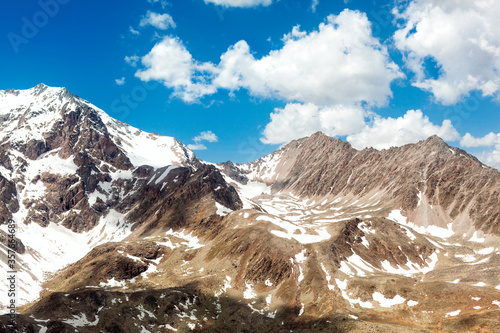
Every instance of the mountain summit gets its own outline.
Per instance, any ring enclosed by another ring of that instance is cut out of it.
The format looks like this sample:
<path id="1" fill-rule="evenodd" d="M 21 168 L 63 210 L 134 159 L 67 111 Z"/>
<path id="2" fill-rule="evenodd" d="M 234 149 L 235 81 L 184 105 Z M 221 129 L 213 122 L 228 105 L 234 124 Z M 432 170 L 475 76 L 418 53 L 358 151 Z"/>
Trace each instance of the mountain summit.
<path id="1" fill-rule="evenodd" d="M 175 138 L 146 133 L 114 119 L 90 103 L 61 88 L 52 88 L 41 84 L 31 89 L 0 91 L 0 223 L 12 218 L 18 227 L 15 242 L 19 275 L 19 300 L 22 305 L 17 331 L 112 332 L 212 331 L 219 332 L 364 332 L 368 331 L 419 332 L 500 331 L 499 311 L 500 303 L 500 173 L 458 148 L 450 147 L 436 135 L 414 144 L 382 150 L 356 150 L 348 143 L 319 133 L 294 141 L 253 162 L 214 164 L 200 160 Z M 4 263 L 8 254 L 7 226 L 0 224 L 0 255 Z M 7 330 L 9 317 L 0 315 L 0 330 Z M 7 291 L 7 281 L 2 281 L 0 289 Z"/>

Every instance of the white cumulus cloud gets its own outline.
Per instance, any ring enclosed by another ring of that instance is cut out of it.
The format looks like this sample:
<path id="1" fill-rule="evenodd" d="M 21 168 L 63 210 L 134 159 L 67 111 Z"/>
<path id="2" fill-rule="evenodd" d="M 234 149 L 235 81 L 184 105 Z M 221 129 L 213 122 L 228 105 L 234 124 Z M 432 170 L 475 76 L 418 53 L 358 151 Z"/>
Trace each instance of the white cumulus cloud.
<path id="1" fill-rule="evenodd" d="M 484 147 L 493 146 L 496 144 L 500 144 L 500 134 L 496 134 L 492 132 L 488 134 L 481 138 L 477 138 L 471 135 L 470 133 L 466 133 L 460 142 L 460 145 L 464 147 Z"/>
<path id="2" fill-rule="evenodd" d="M 146 15 L 142 18 L 139 24 L 142 27 L 149 25 L 161 30 L 165 30 L 171 27 L 175 29 L 176 25 L 173 19 L 170 15 L 165 13 L 163 14 L 156 13 L 151 11 L 148 11 Z"/>
<path id="3" fill-rule="evenodd" d="M 236 7 L 245 8 L 261 6 L 268 6 L 272 4 L 272 0 L 204 0 L 206 4 L 207 3 L 210 3 L 221 6 L 228 7 Z"/>
<path id="4" fill-rule="evenodd" d="M 202 132 L 199 135 L 193 138 L 193 141 L 198 142 L 205 141 L 212 142 L 216 142 L 218 141 L 218 137 L 211 131 L 210 130 Z"/>
<path id="5" fill-rule="evenodd" d="M 456 141 L 461 137 L 452 124 L 450 120 L 444 120 L 440 126 L 432 123 L 427 116 L 424 115 L 421 110 L 408 110 L 404 116 L 396 118 L 383 118 L 379 116 L 375 116 L 374 120 L 368 124 L 359 132 L 349 135 L 347 139 L 355 149 L 362 149 L 368 147 L 372 147 L 378 149 L 387 149 L 394 146 L 399 146 L 428 138 L 429 136 L 436 135 L 447 141 Z"/>
<path id="6" fill-rule="evenodd" d="M 500 170 L 500 133 L 496 133 L 491 132 L 483 137 L 478 138 L 473 136 L 469 133 L 466 133 L 460 142 L 461 146 L 466 147 L 492 147 L 492 149 L 487 150 L 482 153 L 479 157 L 487 164 Z"/>
<path id="7" fill-rule="evenodd" d="M 208 130 L 209 131 L 204 131 L 202 132 L 198 135 L 193 138 L 194 144 L 190 144 L 189 143 L 188 148 L 192 150 L 205 150 L 208 148 L 201 142 L 205 141 L 213 143 L 214 142 L 218 142 L 218 137 L 212 131 Z"/>
<path id="8" fill-rule="evenodd" d="M 168 37 L 154 46 L 150 53 L 141 59 L 145 68 L 135 74 L 143 80 L 161 80 L 167 87 L 174 88 L 174 94 L 186 101 L 192 101 L 223 89 L 231 91 L 245 89 L 252 95 L 264 98 L 275 98 L 290 102 L 313 103 L 319 106 L 352 105 L 364 102 L 370 105 L 384 105 L 392 95 L 390 85 L 394 80 L 403 76 L 397 65 L 391 60 L 385 46 L 372 36 L 371 25 L 365 14 L 355 11 L 345 10 L 337 16 L 330 15 L 325 22 L 320 24 L 318 30 L 307 32 L 303 31 L 297 26 L 283 38 L 284 45 L 281 49 L 272 51 L 268 55 L 258 59 L 254 57 L 246 41 L 241 41 L 231 46 L 221 57 L 219 64 L 196 62 L 178 38 Z"/>
<path id="9" fill-rule="evenodd" d="M 345 10 L 337 16 L 330 15 L 325 22 L 320 24 L 318 30 L 307 32 L 303 31 L 297 26 L 283 38 L 284 45 L 281 49 L 272 51 L 267 56 L 255 60 L 246 41 L 241 41 L 230 47 L 226 53 L 222 55 L 214 83 L 218 87 L 230 90 L 247 89 L 251 94 L 262 97 L 273 97 L 292 102 L 314 103 L 320 105 L 352 104 L 363 101 L 375 105 L 382 105 L 393 95 L 390 86 L 392 81 L 403 76 L 396 64 L 390 60 L 387 50 L 377 39 L 372 36 L 371 25 L 365 14 L 355 11 Z"/>
<path id="10" fill-rule="evenodd" d="M 357 132 L 363 128 L 364 124 L 364 112 L 362 108 L 353 106 L 344 106 L 340 105 L 332 107 L 319 107 L 311 103 L 305 104 L 291 103 L 282 108 L 277 108 L 271 115 L 271 122 L 267 124 L 263 132 L 262 142 L 269 144 L 277 144 L 286 143 L 292 140 L 311 135 L 317 131 L 321 131 L 330 136 L 342 136 Z"/>
<path id="11" fill-rule="evenodd" d="M 194 60 L 183 44 L 178 38 L 170 37 L 165 37 L 153 47 L 153 49 L 145 56 L 140 59 L 146 69 L 140 70 L 136 72 L 135 76 L 144 81 L 156 80 L 162 82 L 166 87 L 174 89 L 174 96 L 178 96 L 187 102 L 194 102 L 203 96 L 214 93 L 216 89 L 204 81 L 204 74 L 213 72 L 213 66 L 209 63 L 199 63 Z"/>
<path id="12" fill-rule="evenodd" d="M 436 100 L 446 105 L 454 104 L 473 90 L 480 90 L 483 95 L 497 97 L 500 89 L 500 35 L 498 27 L 498 17 L 500 17 L 500 1 L 494 0 L 414 0 L 405 8 L 393 10 L 397 17 L 405 22 L 394 35 L 395 46 L 404 53 L 407 66 L 416 74 L 415 86 L 431 92 L 435 96 Z M 440 72 L 438 78 L 430 77 L 425 70 L 425 64 L 430 58 L 440 66 Z"/>
<path id="13" fill-rule="evenodd" d="M 199 143 L 197 144 L 188 144 L 187 147 L 191 150 L 205 150 L 208 148 L 203 144 Z"/>

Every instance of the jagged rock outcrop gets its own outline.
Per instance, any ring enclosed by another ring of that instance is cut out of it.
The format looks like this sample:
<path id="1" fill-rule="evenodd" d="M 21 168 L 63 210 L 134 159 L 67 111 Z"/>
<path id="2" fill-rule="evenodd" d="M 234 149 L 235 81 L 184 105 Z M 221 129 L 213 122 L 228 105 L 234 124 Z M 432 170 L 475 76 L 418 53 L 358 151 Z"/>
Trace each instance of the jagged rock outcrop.
<path id="1" fill-rule="evenodd" d="M 287 191 L 296 195 L 310 197 L 320 197 L 327 196 L 336 197 L 353 196 L 362 200 L 376 194 L 382 200 L 395 208 L 404 210 L 406 216 L 411 216 L 414 223 L 425 226 L 431 224 L 446 227 L 450 219 L 457 222 L 455 227 L 466 233 L 472 228 L 488 233 L 500 234 L 500 205 L 494 204 L 500 201 L 500 171 L 486 166 L 473 156 L 460 149 L 451 147 L 435 135 L 421 142 L 383 150 L 369 148 L 359 151 L 355 149 L 347 142 L 331 138 L 319 132 L 307 138 L 293 141 L 271 154 L 253 162 L 237 166 L 241 177 L 262 181 L 272 186 L 272 192 Z M 234 168 L 229 171 L 234 176 L 236 172 Z M 418 206 L 423 197 L 422 208 Z M 225 166 L 222 171 L 228 171 Z"/>

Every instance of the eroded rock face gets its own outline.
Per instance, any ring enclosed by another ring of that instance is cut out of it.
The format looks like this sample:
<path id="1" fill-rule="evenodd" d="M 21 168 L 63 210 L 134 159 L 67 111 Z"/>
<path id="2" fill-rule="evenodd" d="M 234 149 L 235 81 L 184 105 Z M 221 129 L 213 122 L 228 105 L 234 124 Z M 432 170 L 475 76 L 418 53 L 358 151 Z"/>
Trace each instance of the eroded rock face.
<path id="1" fill-rule="evenodd" d="M 109 243 L 96 247 L 83 258 L 77 262 L 69 266 L 58 278 L 57 289 L 62 290 L 69 290 L 81 288 L 91 284 L 97 285 L 106 284 L 110 279 L 119 283 L 123 280 L 130 280 L 146 271 L 150 265 L 154 264 L 150 261 L 156 259 L 169 252 L 168 248 L 157 244 L 153 242 L 132 242 L 127 244 L 117 243 Z M 55 284 L 52 288 L 56 288 Z"/>
<path id="2" fill-rule="evenodd" d="M 484 165 L 473 156 L 460 149 L 450 147 L 437 136 L 433 136 L 424 141 L 381 151 L 370 148 L 359 151 L 351 147 L 350 143 L 334 139 L 319 132 L 309 137 L 293 141 L 270 155 L 253 162 L 237 166 L 240 178 L 251 176 L 253 180 L 257 180 L 272 184 L 273 194 L 283 190 L 303 197 L 315 197 L 330 196 L 335 197 L 352 195 L 362 199 L 379 192 L 381 198 L 395 209 L 402 209 L 408 216 L 412 215 L 414 223 L 425 225 L 432 224 L 446 227 L 448 219 L 459 220 L 463 217 L 469 220 L 470 226 L 487 233 L 492 232 L 500 236 L 500 205 L 494 205 L 500 198 L 500 172 Z M 419 196 L 425 199 L 424 205 L 442 208 L 443 214 L 437 213 L 431 215 L 418 213 Z M 222 165 L 221 170 L 234 178 L 235 170 Z"/>
<path id="3" fill-rule="evenodd" d="M 24 254 L 26 250 L 25 246 L 24 245 L 20 239 L 16 237 L 14 237 L 14 241 L 9 241 L 9 235 L 5 232 L 2 230 L 0 230 L 0 243 L 2 243 L 5 247 L 10 249 L 14 251 L 19 254 Z"/>
<path id="4" fill-rule="evenodd" d="M 137 179 L 129 174 L 141 166 L 138 162 L 155 161 L 154 169 L 172 164 L 194 168 L 200 163 L 192 153 L 175 139 L 143 132 L 111 118 L 91 104 L 70 93 L 65 88 L 52 88 L 41 84 L 31 89 L 0 91 L 0 100 L 11 106 L 9 110 L 0 107 L 0 160 L 0 222 L 10 217 L 21 208 L 25 208 L 19 222 L 34 223 L 45 226 L 52 222 L 61 224 L 76 232 L 88 231 L 124 198 L 118 195 L 110 196 L 114 186 L 130 190 Z M 158 146 L 157 154 L 167 154 L 163 166 L 158 158 L 137 158 L 149 144 Z M 135 158 L 135 166 L 129 157 Z"/>
<path id="5" fill-rule="evenodd" d="M 382 269 L 381 262 L 386 261 L 394 267 L 404 266 L 410 263 L 414 263 L 421 267 L 425 267 L 429 258 L 436 250 L 436 246 L 432 244 L 422 236 L 416 237 L 415 235 L 415 240 L 410 239 L 403 227 L 392 221 L 380 218 L 367 220 L 357 218 L 347 222 L 340 232 L 337 238 L 327 243 L 323 247 L 322 252 L 328 257 L 330 262 L 338 269 L 341 267 L 340 263 L 355 254 L 375 268 Z"/>
<path id="6" fill-rule="evenodd" d="M 18 212 L 19 208 L 19 203 L 17 199 L 17 192 L 16 187 L 14 182 L 10 181 L 4 177 L 0 173 L 0 223 L 4 223 L 8 221 L 12 217 L 12 213 Z"/>
<path id="7" fill-rule="evenodd" d="M 71 156 L 78 156 L 78 153 L 85 152 L 85 155 L 80 160 L 76 161 L 77 165 L 85 165 L 85 158 L 89 159 L 89 157 L 95 161 L 104 162 L 118 169 L 127 170 L 133 167 L 129 159 L 111 138 L 107 128 L 97 113 L 91 108 L 86 106 L 82 106 L 73 111 L 66 111 L 63 107 L 63 120 L 55 124 L 45 139 L 49 150 L 60 148 L 59 155 L 63 160 Z"/>
<path id="8" fill-rule="evenodd" d="M 135 190 L 134 194 L 128 197 L 117 206 L 121 210 L 125 210 L 129 207 L 133 207 L 128 216 L 131 221 L 139 221 L 138 226 L 142 227 L 141 232 L 145 234 L 156 229 L 172 229 L 177 230 L 183 228 L 193 229 L 194 226 L 204 227 L 220 219 L 214 216 L 214 207 L 216 203 L 233 210 L 242 209 L 242 202 L 233 186 L 228 185 L 220 173 L 215 167 L 208 165 L 202 165 L 196 171 L 181 167 L 170 170 L 166 176 L 162 177 L 168 167 L 154 171 L 143 168 L 136 173 L 147 176 L 138 182 L 142 186 L 140 191 Z"/>

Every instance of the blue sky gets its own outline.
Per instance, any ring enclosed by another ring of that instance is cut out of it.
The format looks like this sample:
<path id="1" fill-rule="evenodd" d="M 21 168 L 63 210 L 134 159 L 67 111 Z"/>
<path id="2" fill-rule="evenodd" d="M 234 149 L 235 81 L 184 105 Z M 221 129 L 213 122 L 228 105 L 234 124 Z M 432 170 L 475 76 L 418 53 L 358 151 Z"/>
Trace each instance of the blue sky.
<path id="1" fill-rule="evenodd" d="M 348 140 L 358 149 L 371 146 L 379 149 L 418 141 L 436 133 L 452 145 L 461 147 L 475 154 L 491 166 L 500 167 L 500 47 L 499 2 L 486 0 L 341 1 L 325 0 L 290 1 L 284 0 L 139 0 L 135 1 L 55 0 L 27 1 L 3 1 L 0 5 L 0 69 L 0 89 L 26 89 L 42 82 L 51 86 L 63 86 L 101 108 L 114 117 L 144 130 L 175 137 L 194 148 L 207 148 L 195 151 L 200 158 L 214 162 L 226 161 L 247 162 L 271 152 L 284 143 L 320 130 L 332 136 Z"/>

